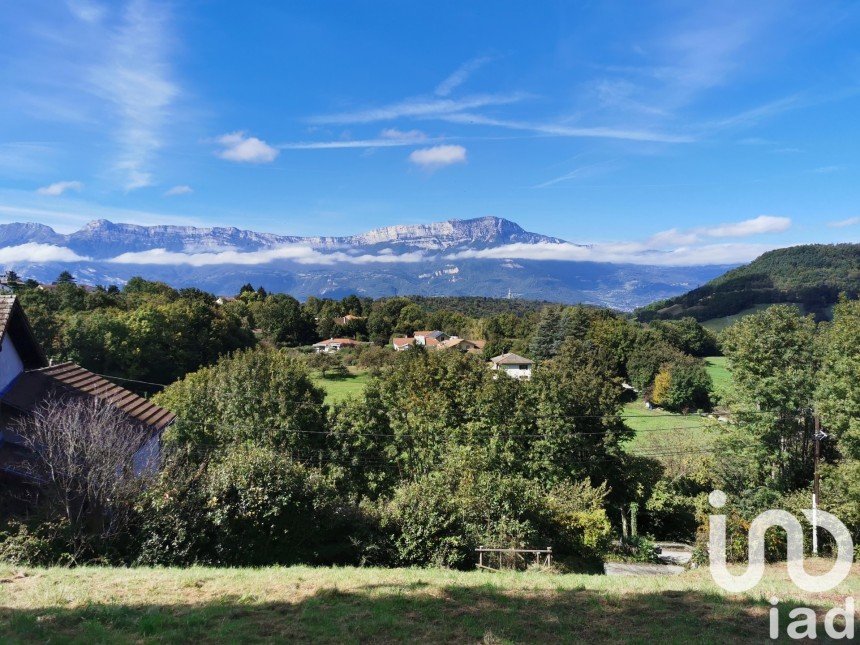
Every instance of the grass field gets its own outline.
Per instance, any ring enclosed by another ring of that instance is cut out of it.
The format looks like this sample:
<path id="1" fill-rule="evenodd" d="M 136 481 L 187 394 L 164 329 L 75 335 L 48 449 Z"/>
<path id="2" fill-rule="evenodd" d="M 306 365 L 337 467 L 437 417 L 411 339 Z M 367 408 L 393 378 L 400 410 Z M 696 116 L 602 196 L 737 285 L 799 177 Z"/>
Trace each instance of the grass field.
<path id="1" fill-rule="evenodd" d="M 324 378 L 317 376 L 313 381 L 326 391 L 326 403 L 330 404 L 341 401 L 351 396 L 360 394 L 366 386 L 370 378 L 368 373 L 351 368 L 348 376 L 333 378 Z"/>
<path id="2" fill-rule="evenodd" d="M 739 320 L 747 316 L 764 310 L 776 303 L 762 303 L 743 310 L 733 315 L 708 320 L 701 323 L 703 327 L 715 333 L 719 333 Z M 806 312 L 805 307 L 799 303 L 782 303 L 785 304 L 790 304 L 794 306 L 802 313 Z"/>
<path id="3" fill-rule="evenodd" d="M 456 572 L 447 570 L 334 568 L 190 569 L 126 569 L 98 568 L 17 570 L 0 565 L 0 640 L 7 644 L 36 642 L 105 643 L 259 642 L 269 640 L 328 642 L 589 642 L 762 642 L 767 641 L 769 597 L 779 597 L 784 630 L 789 609 L 799 604 L 816 608 L 821 622 L 824 612 L 860 586 L 858 569 L 832 593 L 810 596 L 792 586 L 783 565 L 770 565 L 762 583 L 751 594 L 728 595 L 713 584 L 707 570 L 693 570 L 677 576 L 617 577 L 539 573 Z M 824 571 L 831 563 L 815 560 L 806 566 Z"/>

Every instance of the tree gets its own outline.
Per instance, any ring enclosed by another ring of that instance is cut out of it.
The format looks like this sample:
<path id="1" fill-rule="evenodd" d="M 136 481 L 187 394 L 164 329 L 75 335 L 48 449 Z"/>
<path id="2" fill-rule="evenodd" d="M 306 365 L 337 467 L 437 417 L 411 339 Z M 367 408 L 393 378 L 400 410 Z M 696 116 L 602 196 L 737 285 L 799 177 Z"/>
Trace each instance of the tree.
<path id="1" fill-rule="evenodd" d="M 699 409 L 706 410 L 710 408 L 710 397 L 712 389 L 712 384 L 710 376 L 701 361 L 691 357 L 685 356 L 676 359 L 672 362 L 664 366 L 654 379 L 652 398 L 653 403 L 670 410 L 683 411 L 690 409 Z"/>
<path id="2" fill-rule="evenodd" d="M 564 331 L 562 327 L 561 313 L 558 307 L 551 306 L 543 310 L 529 347 L 531 356 L 537 360 L 548 359 L 555 355 L 564 337 Z"/>
<path id="3" fill-rule="evenodd" d="M 286 450 L 316 450 L 321 446 L 326 427 L 325 393 L 313 383 L 303 361 L 282 351 L 263 347 L 237 352 L 210 367 L 194 372 L 167 388 L 154 399 L 157 403 L 175 412 L 178 418 L 167 434 L 167 440 L 184 445 L 214 448 L 235 443 L 249 441 Z"/>
<path id="4" fill-rule="evenodd" d="M 815 324 L 812 318 L 800 315 L 794 306 L 777 305 L 742 319 L 723 332 L 722 345 L 732 371 L 734 386 L 730 396 L 730 402 L 746 436 L 737 438 L 737 447 L 744 445 L 749 467 L 748 485 L 768 485 L 785 492 L 807 484 L 812 474 L 812 426 L 808 412 L 812 406 L 818 367 L 815 352 Z"/>
<path id="5" fill-rule="evenodd" d="M 56 280 L 56 284 L 71 284 L 75 282 L 74 276 L 68 271 L 64 269 L 59 275 Z"/>
<path id="6" fill-rule="evenodd" d="M 824 329 L 819 342 L 819 352 L 821 367 L 817 374 L 817 386 L 815 394 L 816 407 L 828 432 L 844 454 L 855 459 L 860 459 L 860 375 L 860 301 L 843 299 L 834 309 L 833 322 Z"/>
<path id="7" fill-rule="evenodd" d="M 126 535 L 133 504 L 143 485 L 145 476 L 153 473 L 156 465 L 151 463 L 134 463 L 133 457 L 147 438 L 144 428 L 132 422 L 126 414 L 109 404 L 93 397 L 50 397 L 41 404 L 30 417 L 21 417 L 15 425 L 15 431 L 34 457 L 34 461 L 23 464 L 40 483 L 40 493 L 50 519 L 59 519 L 71 564 L 93 555 Z"/>

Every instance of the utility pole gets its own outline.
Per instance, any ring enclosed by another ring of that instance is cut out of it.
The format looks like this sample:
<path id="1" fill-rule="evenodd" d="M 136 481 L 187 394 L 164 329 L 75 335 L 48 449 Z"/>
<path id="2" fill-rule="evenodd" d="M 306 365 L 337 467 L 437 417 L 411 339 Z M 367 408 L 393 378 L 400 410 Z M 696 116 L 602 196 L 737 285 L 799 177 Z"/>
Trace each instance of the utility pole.
<path id="1" fill-rule="evenodd" d="M 812 504 L 812 554 L 818 557 L 818 506 L 820 498 L 820 479 L 819 470 L 820 448 L 820 442 L 828 436 L 820 427 L 820 419 L 818 415 L 814 415 L 814 474 Z"/>

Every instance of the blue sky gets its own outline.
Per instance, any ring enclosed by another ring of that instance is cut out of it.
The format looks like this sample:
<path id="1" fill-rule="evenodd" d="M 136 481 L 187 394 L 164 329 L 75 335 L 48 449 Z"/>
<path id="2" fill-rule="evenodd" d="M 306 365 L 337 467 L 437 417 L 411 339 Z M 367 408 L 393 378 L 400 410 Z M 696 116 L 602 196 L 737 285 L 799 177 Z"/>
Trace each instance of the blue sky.
<path id="1" fill-rule="evenodd" d="M 229 225 L 279 233 L 343 235 L 381 226 L 493 215 L 512 219 L 528 229 L 578 242 L 612 243 L 613 248 L 684 248 L 703 262 L 746 259 L 767 248 L 812 241 L 856 241 L 860 227 L 860 173 L 856 158 L 860 136 L 860 4 L 848 2 L 627 3 L 401 2 L 118 2 L 35 0 L 5 5 L 0 21 L 0 221 L 40 221 L 67 232 L 96 217 L 145 224 Z"/>

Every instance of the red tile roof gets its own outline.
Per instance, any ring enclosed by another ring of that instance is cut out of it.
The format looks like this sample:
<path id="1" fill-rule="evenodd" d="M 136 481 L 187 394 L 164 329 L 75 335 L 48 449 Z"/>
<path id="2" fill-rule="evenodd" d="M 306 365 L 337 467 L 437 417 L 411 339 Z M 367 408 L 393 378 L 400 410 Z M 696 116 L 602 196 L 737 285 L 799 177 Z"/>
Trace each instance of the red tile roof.
<path id="1" fill-rule="evenodd" d="M 0 398 L 4 404 L 25 412 L 33 411 L 48 396 L 52 394 L 62 395 L 67 394 L 92 396 L 114 405 L 135 420 L 157 431 L 164 429 L 175 419 L 175 414 L 73 363 L 67 362 L 48 367 L 26 371 L 18 376 Z"/>

